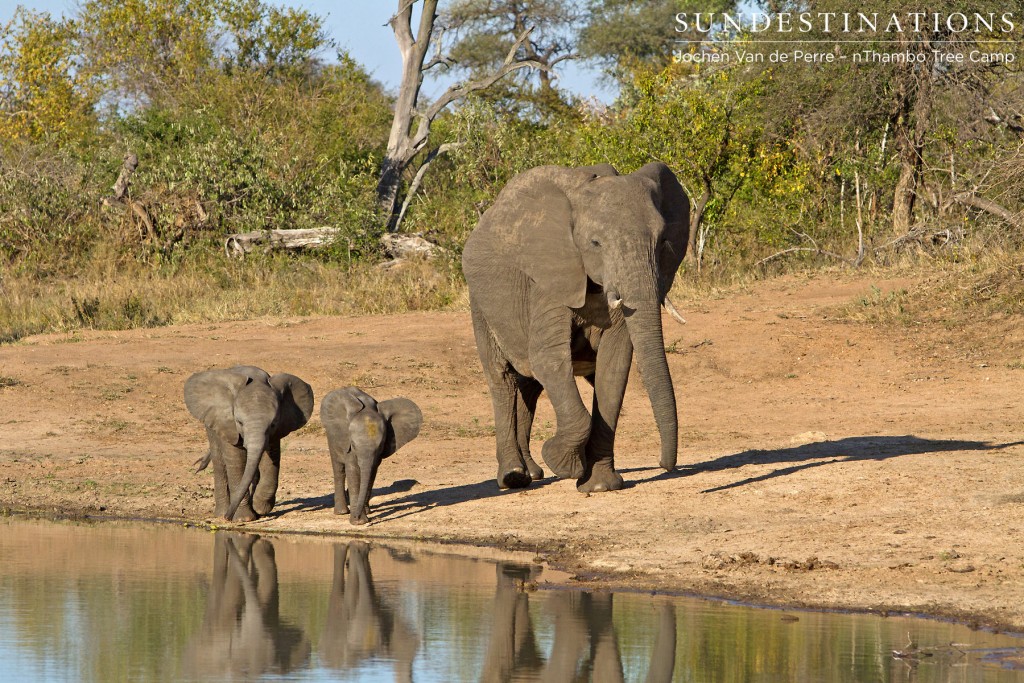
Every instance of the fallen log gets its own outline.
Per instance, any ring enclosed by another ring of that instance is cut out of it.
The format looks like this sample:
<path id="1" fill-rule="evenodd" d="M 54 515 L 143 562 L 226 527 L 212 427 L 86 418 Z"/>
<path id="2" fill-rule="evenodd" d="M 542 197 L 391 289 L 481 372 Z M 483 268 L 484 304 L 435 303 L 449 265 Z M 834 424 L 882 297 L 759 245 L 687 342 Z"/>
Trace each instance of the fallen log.
<path id="1" fill-rule="evenodd" d="M 261 247 L 266 251 L 277 249 L 296 249 L 319 248 L 325 246 L 335 239 L 339 233 L 339 228 L 329 227 L 281 230 L 266 230 L 232 234 L 227 237 L 224 248 L 227 256 L 235 258 L 242 258 L 248 253 Z M 381 236 L 381 242 L 387 255 L 396 262 L 411 258 L 422 258 L 431 259 L 443 254 L 446 250 L 428 241 L 419 233 L 397 234 L 390 233 Z"/>
<path id="2" fill-rule="evenodd" d="M 266 250 L 281 249 L 299 249 L 323 247 L 331 242 L 339 232 L 339 228 L 327 227 L 316 228 L 281 230 L 267 230 L 233 234 L 228 236 L 225 243 L 225 252 L 228 257 L 242 258 L 248 253 L 260 247 Z"/>
<path id="3" fill-rule="evenodd" d="M 1015 213 L 993 201 L 982 197 L 973 192 L 962 192 L 954 195 L 953 200 L 961 204 L 975 208 L 995 216 L 1003 220 L 1018 230 L 1024 230 L 1024 215 L 1021 213 Z"/>
<path id="4" fill-rule="evenodd" d="M 445 250 L 437 245 L 424 239 L 421 233 L 389 233 L 381 236 L 381 241 L 388 255 L 395 259 L 403 259 L 413 257 L 433 258 L 443 253 Z"/>

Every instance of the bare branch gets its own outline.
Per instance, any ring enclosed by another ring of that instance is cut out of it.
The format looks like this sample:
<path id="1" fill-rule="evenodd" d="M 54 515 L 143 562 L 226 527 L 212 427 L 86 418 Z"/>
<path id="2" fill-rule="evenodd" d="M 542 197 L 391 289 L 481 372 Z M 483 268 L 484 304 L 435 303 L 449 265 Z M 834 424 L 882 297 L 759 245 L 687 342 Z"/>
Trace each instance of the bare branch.
<path id="1" fill-rule="evenodd" d="M 759 266 L 769 261 L 786 254 L 798 252 L 811 252 L 819 255 L 826 256 L 842 261 L 849 264 L 849 260 L 842 256 L 833 252 L 814 247 L 793 247 L 775 253 L 755 263 L 754 267 Z"/>
<path id="2" fill-rule="evenodd" d="M 404 18 L 403 14 L 411 17 L 411 10 L 413 6 L 419 0 L 407 0 L 404 4 L 400 4 L 398 9 L 395 14 L 391 16 L 383 26 L 393 26 L 394 22 L 400 18 Z"/>
<path id="3" fill-rule="evenodd" d="M 412 6 L 419 0 L 407 0 L 399 9 L 388 21 L 386 25 L 390 25 L 396 37 L 400 49 L 404 57 L 409 48 L 411 48 L 415 41 L 411 31 L 411 26 Z"/>
<path id="4" fill-rule="evenodd" d="M 1002 219 L 1014 227 L 1020 230 L 1024 230 L 1024 217 L 1019 213 L 1015 214 L 996 202 L 986 199 L 973 192 L 964 192 L 954 195 L 953 200 L 958 203 L 978 209 Z"/>
<path id="5" fill-rule="evenodd" d="M 394 231 L 398 231 L 411 202 L 421 185 L 424 177 L 429 167 L 437 156 L 457 148 L 462 147 L 464 143 L 456 142 L 454 143 L 444 143 L 434 150 L 430 152 L 418 170 L 411 184 L 404 200 L 398 216 L 395 222 Z"/>
<path id="6" fill-rule="evenodd" d="M 420 26 L 416 36 L 416 41 L 418 45 L 422 44 L 422 48 L 421 52 L 425 54 L 426 49 L 430 40 L 436 18 L 436 11 L 439 0 L 424 0 L 424 5 L 420 19 Z"/>
<path id="7" fill-rule="evenodd" d="M 472 81 L 451 86 L 433 103 L 425 111 L 423 117 L 427 120 L 432 120 L 446 107 L 453 102 L 463 98 L 474 92 L 488 88 L 509 73 L 515 70 L 523 68 L 535 68 L 542 71 L 551 71 L 549 66 L 533 60 L 516 60 L 516 54 L 521 46 L 525 43 L 533 29 L 531 28 L 523 32 L 510 49 L 501 66 L 494 72 Z"/>
<path id="8" fill-rule="evenodd" d="M 442 26 L 434 39 L 435 47 L 435 53 L 431 60 L 424 65 L 421 69 L 421 73 L 425 73 L 437 65 L 451 66 L 454 62 L 451 58 L 443 54 L 443 42 L 446 29 Z"/>

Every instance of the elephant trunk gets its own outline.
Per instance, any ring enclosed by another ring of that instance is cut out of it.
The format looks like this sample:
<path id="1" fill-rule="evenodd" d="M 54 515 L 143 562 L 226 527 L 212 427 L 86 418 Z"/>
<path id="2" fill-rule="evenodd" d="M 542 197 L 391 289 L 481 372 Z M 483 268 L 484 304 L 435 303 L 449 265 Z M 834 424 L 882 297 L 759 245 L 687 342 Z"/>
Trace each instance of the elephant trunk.
<path id="1" fill-rule="evenodd" d="M 376 473 L 376 458 L 368 461 L 359 463 L 357 475 L 352 483 L 356 485 L 356 492 L 355 499 L 351 502 L 350 523 L 357 525 L 368 524 L 367 509 Z"/>
<path id="2" fill-rule="evenodd" d="M 244 498 L 248 495 L 259 466 L 262 455 L 266 447 L 266 433 L 248 433 L 242 436 L 247 455 L 245 466 L 242 477 L 236 489 L 232 490 L 227 513 L 225 516 L 227 520 L 231 521 Z"/>
<path id="3" fill-rule="evenodd" d="M 632 299 L 626 298 L 626 323 L 634 349 L 640 375 L 650 400 L 660 435 L 661 443 L 660 466 L 670 471 L 677 463 L 678 431 L 678 417 L 674 391 L 665 353 L 661 317 L 660 302 L 653 280 L 644 293 Z"/>

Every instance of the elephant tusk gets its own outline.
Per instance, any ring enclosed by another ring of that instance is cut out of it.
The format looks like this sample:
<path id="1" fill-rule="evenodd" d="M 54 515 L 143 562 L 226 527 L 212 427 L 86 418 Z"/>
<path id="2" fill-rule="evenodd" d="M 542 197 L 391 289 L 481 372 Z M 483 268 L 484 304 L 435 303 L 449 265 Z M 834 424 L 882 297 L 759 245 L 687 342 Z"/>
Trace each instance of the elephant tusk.
<path id="1" fill-rule="evenodd" d="M 686 324 L 686 320 L 681 316 L 675 308 L 668 296 L 666 295 L 662 304 L 672 317 L 681 324 Z"/>
<path id="2" fill-rule="evenodd" d="M 621 309 L 623 305 L 623 300 L 616 289 L 612 288 L 609 288 L 606 294 L 607 302 L 611 310 Z"/>

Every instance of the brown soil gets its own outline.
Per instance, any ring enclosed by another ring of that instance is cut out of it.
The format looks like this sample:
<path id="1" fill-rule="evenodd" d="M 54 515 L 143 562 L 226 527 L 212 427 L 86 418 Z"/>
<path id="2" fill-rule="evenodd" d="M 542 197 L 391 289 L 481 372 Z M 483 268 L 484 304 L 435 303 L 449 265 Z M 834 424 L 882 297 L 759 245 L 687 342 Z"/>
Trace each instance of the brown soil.
<path id="1" fill-rule="evenodd" d="M 531 550 L 576 573 L 581 582 L 714 594 L 778 604 L 920 612 L 1024 629 L 1024 458 L 1021 395 L 1024 330 L 1004 319 L 969 331 L 932 324 L 883 329 L 834 319 L 837 307 L 906 282 L 819 276 L 775 280 L 717 297 L 694 298 L 685 306 L 686 328 L 664 319 L 681 416 L 681 467 L 669 474 L 657 469 L 658 437 L 641 383 L 632 379 L 620 425 L 618 462 L 629 488 L 585 497 L 568 481 L 546 479 L 523 491 L 497 491 L 490 406 L 466 313 L 429 313 L 374 317 L 275 319 L 128 331 L 36 336 L 0 349 L 0 504 L 12 508 L 203 521 L 212 515 L 212 475 L 191 473 L 190 465 L 205 449 L 203 432 L 184 408 L 182 382 L 195 370 L 241 363 L 292 372 L 311 382 L 317 395 L 353 383 L 379 398 L 407 395 L 421 405 L 426 419 L 422 436 L 381 466 L 370 526 L 356 529 L 332 513 L 332 483 L 324 433 L 317 419 L 286 441 L 279 504 L 272 516 L 246 528 L 454 540 Z M 542 400 L 535 444 L 553 432 L 551 408 Z"/>

